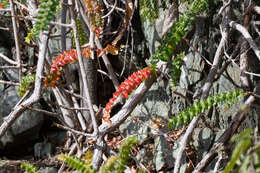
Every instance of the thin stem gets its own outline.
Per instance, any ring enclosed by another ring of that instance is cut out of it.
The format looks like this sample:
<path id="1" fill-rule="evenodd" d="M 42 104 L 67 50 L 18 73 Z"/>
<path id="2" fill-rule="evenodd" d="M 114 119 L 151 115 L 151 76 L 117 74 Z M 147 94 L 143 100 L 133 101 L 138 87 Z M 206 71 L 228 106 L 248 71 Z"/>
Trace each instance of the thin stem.
<path id="1" fill-rule="evenodd" d="M 249 44 L 251 48 L 252 48 L 255 53 L 255 54 L 259 60 L 260 62 L 260 51 L 258 47 L 249 33 L 243 26 L 233 21 L 229 21 L 229 26 L 235 29 L 241 33 L 245 38 Z"/>
<path id="2" fill-rule="evenodd" d="M 2 58 L 9 63 L 13 65 L 17 65 L 17 62 L 16 62 L 12 60 L 6 56 L 4 54 L 0 53 L 0 57 Z"/>
<path id="3" fill-rule="evenodd" d="M 3 84 L 11 85 L 20 86 L 20 83 L 13 82 L 9 81 L 0 80 L 0 83 Z"/>
<path id="4" fill-rule="evenodd" d="M 230 11 L 230 7 L 228 5 L 225 10 L 225 15 L 227 15 L 223 17 L 223 19 L 222 23 L 224 23 L 224 30 L 222 33 L 222 37 L 214 57 L 213 64 L 211 67 L 209 74 L 207 77 L 206 81 L 202 88 L 202 94 L 201 99 L 207 98 L 209 94 L 209 92 L 213 84 L 220 62 L 224 49 L 224 47 L 227 42 L 228 35 L 228 31 L 229 31 L 224 21 L 229 17 L 228 11 Z M 200 117 L 201 116 L 195 116 L 189 125 L 180 143 L 181 144 L 179 149 L 178 154 L 174 168 L 174 173 L 179 173 L 181 163 L 186 146 L 194 129 L 196 126 Z M 225 6 L 228 2 L 223 1 L 224 3 L 223 5 Z"/>
<path id="5" fill-rule="evenodd" d="M 87 77 L 84 66 L 83 62 L 83 58 L 82 58 L 80 45 L 79 40 L 78 31 L 76 23 L 76 16 L 74 11 L 72 7 L 71 10 L 72 20 L 72 24 L 73 30 L 75 40 L 76 48 L 78 56 L 78 60 L 80 68 L 80 71 L 82 75 L 83 85 L 87 100 L 87 104 L 89 108 L 91 118 L 94 130 L 94 133 L 92 134 L 97 135 L 98 133 L 98 128 L 95 116 L 95 114 L 93 109 L 93 105 L 90 98 L 90 93 L 89 93 Z M 71 2 L 72 6 L 73 7 L 74 7 L 74 1 Z"/>
<path id="6" fill-rule="evenodd" d="M 8 1 L 10 2 L 10 7 L 12 18 L 12 22 L 14 35 L 15 43 L 16 51 L 16 55 L 17 65 L 19 69 L 19 82 L 21 79 L 21 56 L 20 49 L 19 45 L 20 46 L 19 42 L 18 33 L 19 32 L 17 26 L 17 22 L 15 16 L 14 7 L 13 0 Z"/>
<path id="7" fill-rule="evenodd" d="M 119 85 L 119 83 L 117 78 L 115 74 L 112 66 L 106 54 L 103 54 L 102 57 L 103 60 L 107 69 L 108 69 L 110 79 L 111 79 L 113 83 L 115 88 L 117 88 Z M 86 24 L 87 24 L 90 29 L 91 27 L 90 23 L 87 17 L 84 13 L 84 11 L 82 6 L 80 6 L 80 12 L 82 16 L 82 18 Z M 103 48 L 98 38 L 95 38 L 95 42 L 98 49 L 103 50 Z"/>
<path id="8" fill-rule="evenodd" d="M 37 65 L 36 73 L 36 77 L 35 81 L 33 94 L 27 99 L 25 100 L 20 104 L 14 107 L 13 111 L 6 117 L 0 127 L 0 138 L 3 136 L 8 129 L 14 122 L 26 109 L 26 107 L 31 105 L 38 101 L 40 97 L 40 93 L 42 84 L 41 84 L 45 55 L 47 47 L 48 38 L 47 34 L 43 34 L 41 31 L 40 36 L 41 40 L 39 43 L 39 55 Z"/>

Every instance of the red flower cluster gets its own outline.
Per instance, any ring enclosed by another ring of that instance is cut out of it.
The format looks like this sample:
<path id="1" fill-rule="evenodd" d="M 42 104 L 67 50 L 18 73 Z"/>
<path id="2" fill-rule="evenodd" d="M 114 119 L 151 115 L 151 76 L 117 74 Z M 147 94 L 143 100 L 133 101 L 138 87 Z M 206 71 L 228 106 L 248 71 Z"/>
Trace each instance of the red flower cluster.
<path id="1" fill-rule="evenodd" d="M 148 67 L 146 68 L 145 68 L 136 72 L 135 72 L 130 76 L 122 83 L 119 86 L 116 90 L 116 91 L 113 95 L 113 97 L 108 100 L 110 101 L 106 104 L 105 111 L 105 112 L 102 118 L 103 118 L 103 120 L 109 123 L 111 123 L 110 118 L 110 114 L 112 105 L 113 105 L 115 100 L 116 100 L 121 94 L 123 98 L 128 98 L 128 95 L 132 93 L 132 91 L 136 89 L 136 87 L 140 85 L 142 83 L 143 79 L 148 79 L 152 71 L 152 68 Z"/>
<path id="2" fill-rule="evenodd" d="M 57 73 L 59 76 L 60 74 L 61 69 L 62 71 L 62 67 L 76 60 L 78 60 L 78 57 L 76 49 L 72 49 L 70 50 L 63 52 L 65 53 L 60 53 L 55 60 L 52 60 L 52 63 L 50 71 L 52 73 Z"/>
<path id="3" fill-rule="evenodd" d="M 56 59 L 52 61 L 52 63 L 50 71 L 51 73 L 45 78 L 44 85 L 45 88 L 50 87 L 48 86 L 55 87 L 55 82 L 59 80 L 60 79 L 61 71 L 63 67 L 64 66 L 78 60 L 78 57 L 76 49 L 70 49 L 72 50 L 64 51 L 64 52 L 59 54 Z M 90 47 L 88 46 L 82 50 L 82 55 L 87 58 L 90 57 Z"/>
<path id="4" fill-rule="evenodd" d="M 50 74 L 45 78 L 44 85 L 45 88 L 50 87 L 48 86 L 55 87 L 55 82 L 59 80 L 60 79 L 61 71 L 63 67 L 64 66 L 78 60 L 78 57 L 76 49 L 70 49 L 72 50 L 64 51 L 64 52 L 59 54 L 56 59 L 52 61 L 51 69 L 50 70 Z M 118 53 L 118 48 L 114 46 L 110 45 L 107 45 L 105 49 L 101 50 L 100 49 L 96 49 L 97 57 L 100 57 L 105 52 L 109 53 L 113 55 L 117 55 Z M 87 46 L 81 50 L 82 54 L 83 57 L 90 58 L 91 55 L 90 50 L 90 46 Z"/>

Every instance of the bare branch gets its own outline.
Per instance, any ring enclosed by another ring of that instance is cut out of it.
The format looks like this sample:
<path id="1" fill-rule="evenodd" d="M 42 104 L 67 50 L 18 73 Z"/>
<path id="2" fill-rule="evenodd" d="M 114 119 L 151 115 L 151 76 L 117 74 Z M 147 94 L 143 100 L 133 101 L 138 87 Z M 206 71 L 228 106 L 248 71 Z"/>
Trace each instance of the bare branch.
<path id="1" fill-rule="evenodd" d="M 213 84 L 220 62 L 224 49 L 226 42 L 227 44 L 228 32 L 228 28 L 225 26 L 223 33 L 222 31 L 222 37 L 214 57 L 213 64 L 208 75 L 205 83 L 202 88 L 202 94 L 201 99 L 207 98 L 209 94 L 209 92 Z M 193 131 L 197 124 L 200 117 L 199 115 L 195 117 L 194 117 L 192 121 L 190 123 L 181 141 L 180 142 L 181 145 L 180 146 L 175 164 L 174 169 L 174 173 L 178 173 L 180 169 L 182 158 L 187 144 Z M 228 10 L 229 10 L 229 6 L 225 9 Z M 224 3 L 224 7 L 226 5 L 225 1 Z M 225 20 L 226 16 L 222 19 Z M 225 12 L 225 14 L 227 14 L 226 10 Z"/>
<path id="2" fill-rule="evenodd" d="M 76 46 L 78 57 L 80 69 L 80 71 L 82 75 L 83 85 L 84 89 L 87 99 L 87 104 L 89 108 L 91 118 L 94 130 L 94 135 L 97 135 L 98 133 L 98 128 L 96 120 L 95 115 L 93 108 L 93 105 L 90 98 L 90 93 L 89 93 L 87 77 L 85 70 L 81 53 L 81 50 L 79 40 L 78 32 L 76 22 L 76 18 L 75 14 L 74 9 L 71 8 L 72 19 L 72 23 L 74 34 L 74 35 Z M 73 4 L 74 4 L 74 1 L 70 2 Z"/>
<path id="3" fill-rule="evenodd" d="M 17 83 L 9 81 L 0 80 L 0 83 L 3 84 L 11 85 L 20 86 L 20 83 Z"/>
<path id="4" fill-rule="evenodd" d="M 234 21 L 229 21 L 229 26 L 235 29 L 241 33 L 245 38 L 255 53 L 255 54 L 259 60 L 260 62 L 260 51 L 258 47 L 249 33 L 243 26 L 239 24 Z"/>
<path id="5" fill-rule="evenodd" d="M 2 58 L 9 63 L 13 65 L 17 65 L 17 62 L 16 62 L 12 60 L 6 56 L 4 54 L 0 53 L 0 57 Z"/>
<path id="6" fill-rule="evenodd" d="M 152 74 L 150 78 L 146 80 L 138 87 L 134 93 L 127 101 L 118 113 L 116 114 L 110 119 L 112 123 L 111 125 L 106 122 L 103 122 L 99 127 L 100 134 L 103 136 L 120 125 L 130 114 L 143 97 L 145 94 L 156 80 L 157 76 L 158 75 Z"/>
<path id="7" fill-rule="evenodd" d="M 253 8 L 255 12 L 259 14 L 260 16 L 260 6 L 254 6 Z"/>
<path id="8" fill-rule="evenodd" d="M 120 85 L 119 84 L 118 80 L 115 74 L 112 66 L 106 54 L 103 54 L 102 57 L 103 60 L 107 69 L 108 69 L 110 79 L 111 79 L 113 83 L 115 88 L 116 88 Z M 80 12 L 84 21 L 88 26 L 90 29 L 91 27 L 90 23 L 88 19 L 84 13 L 84 10 L 82 6 L 80 6 Z M 98 49 L 103 50 L 103 48 L 98 38 L 95 38 L 95 42 Z"/>
<path id="9" fill-rule="evenodd" d="M 15 106 L 13 110 L 4 120 L 0 127 L 0 138 L 3 136 L 8 129 L 21 114 L 25 111 L 27 106 L 30 106 L 39 100 L 40 96 L 40 93 L 42 85 L 41 83 L 43 70 L 45 56 L 46 48 L 47 48 L 48 36 L 45 34 L 44 34 L 41 32 L 40 36 L 41 40 L 39 44 L 40 44 L 39 49 L 39 54 L 36 72 L 36 77 L 35 81 L 33 94 L 26 100 L 24 101 L 19 105 Z"/>
<path id="10" fill-rule="evenodd" d="M 0 70 L 5 69 L 19 69 L 21 67 L 15 66 L 0 66 Z"/>
<path id="11" fill-rule="evenodd" d="M 16 55 L 17 65 L 19 68 L 18 67 L 19 71 L 19 82 L 21 79 L 21 57 L 20 46 L 19 42 L 18 33 L 19 32 L 17 26 L 17 22 L 15 16 L 14 7 L 13 0 L 9 0 L 10 4 L 10 8 L 12 17 L 12 21 L 14 36 L 16 51 Z"/>
<path id="12" fill-rule="evenodd" d="M 246 101 L 242 107 L 235 116 L 235 117 L 230 125 L 223 134 L 215 143 L 211 149 L 208 153 L 197 165 L 193 172 L 194 173 L 200 173 L 204 167 L 206 167 L 213 159 L 216 155 L 216 153 L 220 147 L 224 145 L 227 141 L 228 142 L 233 135 L 234 134 L 241 123 L 247 115 L 247 111 L 250 107 L 253 102 L 255 101 L 255 97 L 251 95 Z"/>
<path id="13" fill-rule="evenodd" d="M 83 131 L 79 131 L 72 128 L 61 125 L 62 124 L 52 123 L 59 128 L 61 128 L 72 132 L 79 135 L 82 135 L 90 139 L 96 139 L 96 135 L 94 135 L 82 132 Z"/>
<path id="14" fill-rule="evenodd" d="M 115 0 L 115 2 L 112 8 L 106 15 L 102 16 L 102 20 L 103 19 L 107 17 L 115 10 L 117 3 L 118 0 Z"/>

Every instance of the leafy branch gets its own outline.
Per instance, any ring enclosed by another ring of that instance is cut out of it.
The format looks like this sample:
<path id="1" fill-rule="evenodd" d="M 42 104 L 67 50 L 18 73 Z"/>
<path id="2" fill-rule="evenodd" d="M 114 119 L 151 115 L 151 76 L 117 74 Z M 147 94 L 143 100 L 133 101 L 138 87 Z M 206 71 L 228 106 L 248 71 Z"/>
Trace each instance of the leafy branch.
<path id="1" fill-rule="evenodd" d="M 117 156 L 113 156 L 109 158 L 108 159 L 101 168 L 99 172 L 105 173 L 114 172 L 119 173 L 123 173 L 126 167 L 124 166 L 128 165 L 129 161 L 131 158 L 131 150 L 138 142 L 137 136 L 133 136 L 125 139 L 123 142 L 118 155 Z M 92 168 L 91 161 L 92 157 L 92 153 L 87 151 L 85 159 L 82 159 L 72 156 L 65 155 L 63 154 L 59 156 L 59 159 L 66 162 L 70 167 L 75 169 L 83 173 L 91 172 L 95 172 Z"/>
<path id="2" fill-rule="evenodd" d="M 30 74 L 32 75 L 27 75 L 23 77 L 22 77 L 20 85 L 18 89 L 18 94 L 20 97 L 24 97 L 23 96 L 27 90 L 28 90 L 30 86 L 35 80 L 35 74 Z"/>
<path id="3" fill-rule="evenodd" d="M 22 162 L 24 163 L 21 163 L 20 167 L 25 169 L 26 173 L 39 173 L 39 172 L 34 165 L 31 164 L 26 162 Z"/>
<path id="4" fill-rule="evenodd" d="M 221 173 L 227 173 L 231 172 L 236 164 L 236 163 L 240 156 L 246 152 L 250 146 L 251 144 L 252 136 L 251 138 L 252 129 L 246 129 L 246 130 L 240 133 L 241 134 L 234 135 L 231 140 L 231 141 L 236 143 L 235 147 L 232 153 L 231 159 L 228 163 L 226 167 Z"/>
<path id="5" fill-rule="evenodd" d="M 40 32 L 41 31 L 48 30 L 49 26 L 50 23 L 54 16 L 55 16 L 58 9 L 59 4 L 59 0 L 42 0 L 40 5 L 39 8 L 37 16 L 37 20 L 34 26 L 28 34 L 25 40 L 29 44 L 33 37 L 38 37 Z"/>
<path id="6" fill-rule="evenodd" d="M 186 11 L 185 11 L 183 15 L 179 17 L 179 20 L 171 27 L 170 31 L 166 34 L 165 38 L 162 43 L 158 48 L 156 52 L 153 56 L 152 59 L 152 63 L 155 64 L 160 60 L 162 61 L 166 61 L 166 62 L 170 60 L 178 44 L 189 30 L 194 23 L 197 15 L 203 12 L 207 12 L 208 8 L 208 1 L 206 0 L 196 0 L 191 4 L 191 8 Z M 173 74 L 171 76 L 172 84 L 174 85 L 173 88 L 178 84 L 181 72 L 181 67 L 183 63 L 182 57 L 184 56 L 184 53 L 181 53 L 175 57 L 172 63 L 172 70 Z"/>
<path id="7" fill-rule="evenodd" d="M 228 106 L 231 106 L 240 96 L 244 95 L 243 91 L 241 90 L 233 90 L 235 91 L 227 92 L 223 92 L 220 94 L 215 95 L 213 96 L 209 96 L 208 98 L 200 100 L 195 102 L 190 106 L 179 113 L 171 119 L 169 120 L 168 124 L 169 128 L 178 127 L 185 124 L 201 113 L 202 113 L 214 106 L 222 102 L 227 103 Z"/>

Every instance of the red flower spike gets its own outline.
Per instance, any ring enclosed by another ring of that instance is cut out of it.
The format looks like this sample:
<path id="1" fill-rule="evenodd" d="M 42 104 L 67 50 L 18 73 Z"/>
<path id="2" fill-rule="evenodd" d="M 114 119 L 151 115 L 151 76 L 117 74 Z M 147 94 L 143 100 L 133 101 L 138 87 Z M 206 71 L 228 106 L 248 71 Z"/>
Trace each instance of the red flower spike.
<path id="1" fill-rule="evenodd" d="M 135 82 L 136 81 L 131 80 L 133 79 L 128 79 L 124 82 L 128 83 L 128 84 L 133 91 L 136 87 Z"/>
<path id="2" fill-rule="evenodd" d="M 131 86 L 129 84 L 128 82 L 127 84 L 126 80 L 124 83 L 123 81 L 124 87 L 124 89 L 128 91 L 131 90 Z"/>
<path id="3" fill-rule="evenodd" d="M 135 72 L 130 76 L 122 83 L 119 86 L 116 90 L 116 92 L 114 93 L 112 98 L 110 99 L 105 108 L 105 112 L 103 116 L 103 120 L 109 123 L 109 122 L 111 123 L 110 119 L 109 121 L 110 116 L 111 108 L 113 104 L 117 97 L 121 94 L 123 98 L 128 98 L 128 95 L 138 86 L 142 83 L 143 79 L 148 79 L 152 71 L 152 69 L 148 67 L 148 68 L 143 69 L 136 72 Z"/>
<path id="4" fill-rule="evenodd" d="M 113 97 L 109 99 L 110 102 L 110 99 L 113 103 L 115 101 L 117 97 Z"/>
<path id="5" fill-rule="evenodd" d="M 121 93 L 125 88 L 125 86 L 121 84 L 117 89 L 116 91 Z"/>
<path id="6" fill-rule="evenodd" d="M 120 92 L 116 92 L 113 94 L 113 98 L 117 98 L 120 94 Z"/>
<path id="7" fill-rule="evenodd" d="M 51 70 L 50 68 L 51 75 L 50 76 L 45 78 L 45 84 L 46 87 L 55 85 L 55 81 L 59 80 L 59 76 L 61 75 L 61 71 L 63 67 L 64 66 L 73 62 L 74 61 L 78 60 L 77 52 L 76 49 L 72 49 L 70 50 L 62 52 L 64 53 L 59 53 L 56 59 L 52 60 Z M 90 57 L 90 47 L 88 46 L 82 50 L 82 55 L 86 57 Z M 46 78 L 49 78 L 48 81 Z"/>
<path id="8" fill-rule="evenodd" d="M 138 77 L 134 79 L 135 81 L 135 83 L 140 84 L 142 81 L 142 79 Z"/>
<path id="9" fill-rule="evenodd" d="M 113 104 L 115 100 L 116 99 L 112 97 L 111 99 L 110 97 L 108 104 L 113 105 Z"/>
<path id="10" fill-rule="evenodd" d="M 150 78 L 148 77 L 150 76 L 146 73 L 143 73 L 143 77 L 146 79 Z"/>
<path id="11" fill-rule="evenodd" d="M 128 98 L 128 92 L 126 90 L 122 92 L 122 96 L 125 98 Z"/>
<path id="12" fill-rule="evenodd" d="M 105 111 L 108 112 L 110 111 L 111 108 L 112 107 L 107 105 L 105 108 Z"/>

